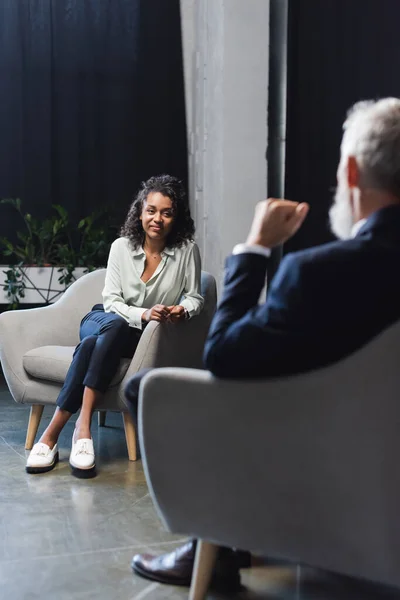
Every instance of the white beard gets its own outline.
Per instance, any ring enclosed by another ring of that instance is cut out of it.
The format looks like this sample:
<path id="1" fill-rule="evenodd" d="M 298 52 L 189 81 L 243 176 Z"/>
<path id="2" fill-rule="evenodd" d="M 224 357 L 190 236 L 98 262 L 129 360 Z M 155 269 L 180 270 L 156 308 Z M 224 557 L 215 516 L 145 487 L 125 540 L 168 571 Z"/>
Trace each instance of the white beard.
<path id="1" fill-rule="evenodd" d="M 351 236 L 351 232 L 354 222 L 354 221 L 351 209 L 350 199 L 348 190 L 339 185 L 335 193 L 334 202 L 331 207 L 329 213 L 330 224 L 332 232 L 340 239 L 349 239 Z"/>

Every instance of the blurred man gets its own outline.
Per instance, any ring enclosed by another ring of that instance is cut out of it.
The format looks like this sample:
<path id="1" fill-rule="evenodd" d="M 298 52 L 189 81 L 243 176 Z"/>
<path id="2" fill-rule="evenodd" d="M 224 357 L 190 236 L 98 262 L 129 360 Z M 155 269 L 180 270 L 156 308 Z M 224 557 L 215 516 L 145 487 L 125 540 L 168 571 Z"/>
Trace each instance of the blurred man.
<path id="1" fill-rule="evenodd" d="M 286 242 L 299 228 L 308 214 L 308 204 L 272 199 L 257 204 L 254 220 L 246 243 L 235 247 L 232 256 L 227 258 L 223 295 L 209 332 L 204 355 L 205 365 L 216 377 L 241 379 L 299 373 L 332 363 L 353 352 L 400 317 L 400 99 L 390 98 L 374 102 L 363 102 L 355 105 L 345 120 L 340 162 L 337 173 L 338 187 L 330 214 L 331 228 L 340 241 L 286 255 L 270 287 L 266 303 L 257 305 L 263 287 L 271 248 Z M 140 555 L 134 557 L 132 565 L 135 572 L 150 579 L 173 584 L 190 584 L 193 566 L 196 542 L 192 541 L 173 552 L 159 557 Z M 248 556 L 222 548 L 214 572 L 215 582 L 223 581 L 233 588 L 240 583 L 239 568 L 249 564 Z M 127 396 L 133 403 L 137 402 L 139 376 L 127 389 Z"/>

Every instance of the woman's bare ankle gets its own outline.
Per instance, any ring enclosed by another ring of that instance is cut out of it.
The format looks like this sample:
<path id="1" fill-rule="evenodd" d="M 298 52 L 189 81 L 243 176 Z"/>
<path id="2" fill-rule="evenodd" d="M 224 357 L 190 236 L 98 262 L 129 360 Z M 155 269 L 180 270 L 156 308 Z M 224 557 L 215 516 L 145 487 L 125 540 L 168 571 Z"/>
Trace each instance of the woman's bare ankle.
<path id="1" fill-rule="evenodd" d="M 47 445 L 52 450 L 57 442 L 57 438 L 54 437 L 44 432 L 39 440 L 40 443 L 43 443 Z"/>
<path id="2" fill-rule="evenodd" d="M 75 427 L 74 438 L 75 441 L 81 439 L 91 439 L 91 434 L 90 427 L 84 425 L 81 425 L 77 423 Z"/>

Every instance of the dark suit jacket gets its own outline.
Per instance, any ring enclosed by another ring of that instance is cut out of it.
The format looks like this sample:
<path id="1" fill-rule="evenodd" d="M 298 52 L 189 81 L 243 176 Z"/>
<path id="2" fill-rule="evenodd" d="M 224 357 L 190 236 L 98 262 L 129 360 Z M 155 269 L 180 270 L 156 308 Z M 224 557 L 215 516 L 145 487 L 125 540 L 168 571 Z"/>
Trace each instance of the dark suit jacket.
<path id="1" fill-rule="evenodd" d="M 392 206 L 374 213 L 363 226 L 355 238 L 344 241 L 338 241 L 285 256 L 272 282 L 265 304 L 257 305 L 265 280 L 268 258 L 253 254 L 232 255 L 227 260 L 223 296 L 212 323 L 205 348 L 205 366 L 217 376 L 228 378 L 263 377 L 302 372 L 334 362 L 356 350 L 381 331 L 400 318 L 400 207 Z"/>

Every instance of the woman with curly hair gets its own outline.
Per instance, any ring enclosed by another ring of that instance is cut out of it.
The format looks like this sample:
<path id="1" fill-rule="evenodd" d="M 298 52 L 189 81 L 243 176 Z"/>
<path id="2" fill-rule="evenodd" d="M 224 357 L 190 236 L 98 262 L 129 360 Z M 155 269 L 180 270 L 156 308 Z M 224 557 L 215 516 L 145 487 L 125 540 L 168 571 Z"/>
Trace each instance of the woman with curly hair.
<path id="1" fill-rule="evenodd" d="M 73 359 L 57 401 L 57 408 L 50 423 L 28 457 L 26 468 L 28 473 L 41 473 L 53 469 L 58 460 L 57 442 L 62 429 L 72 415 L 81 409 L 73 434 L 70 464 L 75 476 L 87 476 L 94 473 L 95 458 L 90 429 L 93 411 L 101 396 L 107 389 L 117 371 L 121 357 L 133 357 L 143 329 L 149 321 L 176 323 L 199 314 L 204 302 L 200 292 L 201 262 L 198 247 L 193 241 L 194 226 L 181 182 L 170 175 L 161 175 L 144 182 L 131 206 L 121 232 L 121 237 L 113 242 L 110 250 L 103 293 L 103 305 L 97 305 L 83 318 L 80 328 L 80 343 L 75 350 Z"/>

